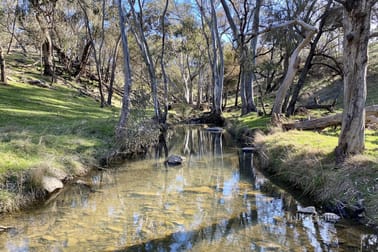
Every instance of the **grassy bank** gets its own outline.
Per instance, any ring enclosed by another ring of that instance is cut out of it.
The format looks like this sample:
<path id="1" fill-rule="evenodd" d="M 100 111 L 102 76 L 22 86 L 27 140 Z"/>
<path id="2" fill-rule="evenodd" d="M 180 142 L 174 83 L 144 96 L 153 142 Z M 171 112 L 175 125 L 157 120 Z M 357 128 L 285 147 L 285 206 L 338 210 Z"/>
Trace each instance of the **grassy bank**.
<path id="1" fill-rule="evenodd" d="M 378 189 L 377 185 L 378 179 L 378 131 L 366 130 L 366 150 L 364 154 L 351 158 L 340 168 L 335 168 L 334 149 L 337 145 L 338 139 L 339 129 L 334 129 L 326 130 L 320 133 L 309 131 L 290 131 L 284 132 L 275 128 L 269 130 L 265 124 L 265 130 L 267 134 L 260 132 L 255 133 L 252 143 L 260 148 L 260 155 L 261 169 L 272 176 L 274 180 L 289 185 L 294 189 L 301 191 L 303 195 L 312 198 L 317 204 L 332 208 L 342 202 L 348 209 L 352 209 L 359 199 L 364 199 L 364 206 L 366 209 L 366 216 L 365 221 L 370 224 L 377 225 L 378 221 Z M 238 133 L 240 134 L 246 131 L 246 129 L 260 128 L 260 125 L 266 122 L 267 118 L 259 118 L 253 115 L 249 115 L 237 120 Z"/>
<path id="2" fill-rule="evenodd" d="M 115 107 L 100 108 L 99 103 L 92 97 L 84 95 L 77 89 L 73 88 L 74 83 L 59 81 L 48 88 L 39 87 L 28 84 L 28 80 L 38 77 L 36 73 L 28 73 L 14 72 L 8 85 L 0 85 L 0 212 L 6 212 L 21 208 L 47 195 L 42 186 L 42 176 L 56 177 L 65 182 L 74 177 L 84 175 L 93 167 L 97 167 L 100 159 L 110 155 L 116 156 L 114 137 L 114 131 L 119 115 L 119 108 Z M 131 117 L 130 134 L 133 138 L 128 139 L 124 146 L 132 144 L 137 141 L 139 146 L 142 140 L 134 138 L 141 136 L 148 138 L 145 127 L 139 128 L 139 122 L 148 118 L 152 113 L 139 113 L 135 110 Z M 49 82 L 39 76 L 45 84 Z M 146 139 L 150 144 L 152 139 Z"/>
<path id="3" fill-rule="evenodd" d="M 82 96 L 75 90 L 66 87 L 60 84 L 54 84 L 52 88 L 41 88 L 11 80 L 9 85 L 0 85 L 0 182 L 1 186 L 0 195 L 0 212 L 16 209 L 32 200 L 40 192 L 41 177 L 45 174 L 71 177 L 85 174 L 89 168 L 97 163 L 96 158 L 100 157 L 109 148 L 118 114 L 117 109 L 107 108 L 100 108 L 97 102 L 89 97 Z"/>

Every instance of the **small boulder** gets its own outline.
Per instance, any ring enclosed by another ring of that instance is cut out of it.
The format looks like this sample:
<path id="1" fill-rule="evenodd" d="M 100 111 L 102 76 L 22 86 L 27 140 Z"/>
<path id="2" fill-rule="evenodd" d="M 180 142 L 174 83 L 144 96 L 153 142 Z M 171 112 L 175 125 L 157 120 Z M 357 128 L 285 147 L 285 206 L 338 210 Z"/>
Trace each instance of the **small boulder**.
<path id="1" fill-rule="evenodd" d="M 166 165 L 167 164 L 171 166 L 181 165 L 182 163 L 185 159 L 184 157 L 177 155 L 171 155 L 171 157 L 170 155 L 166 161 Z"/>
<path id="2" fill-rule="evenodd" d="M 42 185 L 43 189 L 50 193 L 54 192 L 55 190 L 63 188 L 63 185 L 62 181 L 54 177 L 48 176 L 43 176 L 42 181 Z"/>

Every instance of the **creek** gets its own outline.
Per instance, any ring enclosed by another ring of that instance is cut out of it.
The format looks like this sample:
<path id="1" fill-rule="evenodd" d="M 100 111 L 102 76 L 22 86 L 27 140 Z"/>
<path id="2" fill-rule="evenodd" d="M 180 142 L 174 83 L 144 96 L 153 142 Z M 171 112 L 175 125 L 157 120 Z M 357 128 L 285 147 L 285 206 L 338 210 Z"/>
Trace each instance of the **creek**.
<path id="1" fill-rule="evenodd" d="M 34 209 L 1 217 L 0 225 L 15 227 L 8 231 L 0 234 L 0 251 L 200 251 L 378 251 L 378 236 L 365 227 L 351 224 L 343 220 L 336 224 L 327 222 L 316 217 L 296 214 L 298 203 L 289 193 L 275 185 L 260 173 L 253 165 L 253 154 L 242 153 L 227 133 L 209 132 L 200 127 L 177 127 L 167 133 L 166 144 L 149 150 L 145 158 L 126 162 L 110 170 L 94 172 L 80 180 L 87 182 L 69 185 L 45 202 Z M 186 159 L 182 165 L 168 168 L 164 163 L 166 152 L 184 156 Z"/>

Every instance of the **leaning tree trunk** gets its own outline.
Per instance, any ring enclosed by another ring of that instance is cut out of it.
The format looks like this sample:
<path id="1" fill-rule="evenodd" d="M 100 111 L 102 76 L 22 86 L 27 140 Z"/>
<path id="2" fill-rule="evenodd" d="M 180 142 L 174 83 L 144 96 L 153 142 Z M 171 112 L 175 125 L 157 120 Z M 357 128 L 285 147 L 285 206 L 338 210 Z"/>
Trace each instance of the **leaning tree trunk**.
<path id="1" fill-rule="evenodd" d="M 294 79 L 295 76 L 299 68 L 299 54 L 302 49 L 308 44 L 309 44 L 314 34 L 316 33 L 317 29 L 311 25 L 307 24 L 300 20 L 295 20 L 295 23 L 299 24 L 306 30 L 307 34 L 305 38 L 297 47 L 293 52 L 289 60 L 289 64 L 286 75 L 277 93 L 273 107 L 272 112 L 272 121 L 275 122 L 279 121 L 282 111 L 283 103 L 287 92 Z"/>
<path id="2" fill-rule="evenodd" d="M 329 14 L 329 10 L 333 1 L 332 0 L 328 0 L 328 2 L 319 25 L 319 30 L 315 37 L 313 42 L 311 44 L 310 50 L 308 55 L 304 66 L 301 72 L 297 83 L 294 88 L 292 97 L 291 98 L 289 105 L 286 112 L 286 116 L 290 116 L 294 114 L 295 108 L 296 103 L 298 99 L 300 91 L 304 85 L 307 75 L 309 72 L 312 66 L 312 61 L 315 55 L 317 45 L 321 38 L 323 33 L 323 29 L 326 23 Z"/>
<path id="3" fill-rule="evenodd" d="M 3 49 L 0 45 L 0 82 L 5 84 L 7 83 L 5 69 L 5 61 L 3 53 Z"/>
<path id="4" fill-rule="evenodd" d="M 345 158 L 351 155 L 362 153 L 364 149 L 365 134 L 365 105 L 367 88 L 366 87 L 366 77 L 368 57 L 368 46 L 370 25 L 371 9 L 376 0 L 356 0 L 354 1 L 348 0 L 343 3 L 344 7 L 344 18 L 343 22 L 344 32 L 344 49 L 343 53 L 344 71 L 344 106 L 341 132 L 339 138 L 339 143 L 335 150 L 336 158 L 336 162 L 340 163 L 344 162 Z"/>

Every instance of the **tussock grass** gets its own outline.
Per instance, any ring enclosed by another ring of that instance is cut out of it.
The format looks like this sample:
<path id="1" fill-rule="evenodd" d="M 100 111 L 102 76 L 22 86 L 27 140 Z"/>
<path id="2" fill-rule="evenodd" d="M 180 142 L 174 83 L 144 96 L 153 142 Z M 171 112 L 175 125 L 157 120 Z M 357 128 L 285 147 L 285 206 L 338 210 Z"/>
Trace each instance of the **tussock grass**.
<path id="1" fill-rule="evenodd" d="M 378 196 L 378 153 L 376 132 L 368 130 L 366 134 L 366 154 L 355 156 L 347 160 L 343 167 L 339 168 L 335 168 L 334 151 L 338 141 L 338 130 L 334 131 L 329 131 L 325 134 L 307 131 L 293 131 L 283 132 L 277 131 L 273 134 L 268 135 L 258 134 L 255 137 L 255 144 L 259 146 L 263 154 L 262 168 L 269 173 L 275 178 L 289 184 L 303 192 L 303 194 L 313 198 L 320 203 L 325 203 L 343 201 L 353 205 L 360 198 L 365 199 L 365 206 L 367 210 L 367 216 L 373 223 L 378 223 L 378 213 L 376 208 Z"/>

